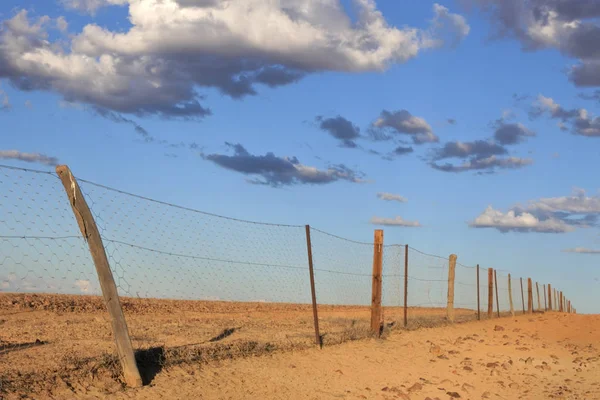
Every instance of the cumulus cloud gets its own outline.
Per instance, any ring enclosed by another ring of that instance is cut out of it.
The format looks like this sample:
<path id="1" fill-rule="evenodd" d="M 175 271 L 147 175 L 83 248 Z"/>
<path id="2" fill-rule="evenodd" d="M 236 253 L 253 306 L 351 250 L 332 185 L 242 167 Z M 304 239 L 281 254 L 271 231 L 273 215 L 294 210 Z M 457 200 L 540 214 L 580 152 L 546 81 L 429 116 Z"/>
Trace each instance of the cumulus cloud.
<path id="1" fill-rule="evenodd" d="M 472 228 L 494 228 L 504 233 L 509 231 L 524 232 L 561 233 L 574 231 L 575 228 L 558 219 L 550 218 L 541 220 L 532 214 L 526 212 L 518 213 L 513 210 L 504 213 L 489 206 L 485 211 L 469 224 Z"/>
<path id="2" fill-rule="evenodd" d="M 564 248 L 563 252 L 570 253 L 589 254 L 591 254 L 600 255 L 600 250 L 590 249 L 582 247 L 575 247 L 577 248 L 565 249 Z"/>
<path id="3" fill-rule="evenodd" d="M 527 128 L 521 123 L 510 123 L 500 122 L 497 126 L 494 134 L 494 138 L 499 144 L 504 145 L 512 145 L 517 144 L 523 141 L 527 137 L 535 136 L 535 133 Z"/>
<path id="4" fill-rule="evenodd" d="M 560 120 L 558 124 L 559 128 L 564 131 L 569 130 L 568 123 L 572 133 L 577 135 L 589 137 L 600 137 L 600 117 L 591 116 L 587 110 L 583 108 L 567 109 L 563 107 L 551 98 L 539 95 L 537 99 L 532 106 L 529 113 L 531 118 L 537 118 L 546 114 L 551 118 Z"/>
<path id="5" fill-rule="evenodd" d="M 494 24 L 497 36 L 514 37 L 522 43 L 525 50 L 530 51 L 552 48 L 556 49 L 565 55 L 579 60 L 578 64 L 572 67 L 569 73 L 570 80 L 577 86 L 600 86 L 600 15 L 600 5 L 599 1 L 581 0 L 470 0 L 470 2 L 479 5 L 488 12 Z"/>
<path id="6" fill-rule="evenodd" d="M 397 146 L 392 152 L 392 155 L 396 155 L 399 156 L 409 154 L 415 151 L 414 150 L 412 147 Z"/>
<path id="7" fill-rule="evenodd" d="M 407 62 L 424 50 L 438 47 L 444 43 L 453 44 L 468 33 L 464 19 L 440 6 L 434 6 L 434 17 L 430 27 L 422 29 L 411 27 L 398 28 L 389 25 L 373 0 L 355 0 L 357 20 L 350 18 L 339 0 L 289 0 L 275 1 L 253 0 L 194 1 L 161 0 L 61 0 L 65 7 L 94 14 L 101 6 L 128 5 L 128 30 L 114 30 L 91 23 L 66 38 L 53 40 L 47 32 L 50 25 L 65 27 L 66 19 L 53 20 L 46 16 L 35 18 L 23 10 L 10 19 L 3 21 L 0 33 L 0 78 L 8 78 L 20 90 L 42 90 L 60 93 L 65 101 L 83 103 L 115 112 L 142 115 L 149 114 L 174 118 L 201 118 L 212 113 L 197 90 L 213 88 L 234 99 L 256 94 L 260 86 L 276 87 L 290 84 L 309 74 L 327 71 L 339 71 L 353 73 L 386 70 L 390 65 Z"/>
<path id="8" fill-rule="evenodd" d="M 555 233 L 570 232 L 578 228 L 586 228 L 597 226 L 600 215 L 600 196 L 589 196 L 582 189 L 575 189 L 570 196 L 543 198 L 529 201 L 525 206 L 517 205 L 513 207 L 507 212 L 503 213 L 490 207 L 471 223 L 471 227 L 480 227 L 495 228 L 502 231 L 515 230 L 527 232 L 551 232 Z"/>
<path id="9" fill-rule="evenodd" d="M 385 201 L 394 201 L 402 203 L 406 203 L 408 200 L 404 197 L 400 195 L 384 192 L 380 192 L 376 194 L 378 198 Z"/>
<path id="10" fill-rule="evenodd" d="M 340 141 L 341 147 L 356 148 L 357 146 L 355 140 L 360 137 L 360 128 L 352 123 L 352 122 L 341 116 L 330 118 L 326 118 L 321 116 L 317 116 L 316 121 L 321 129 Z"/>
<path id="11" fill-rule="evenodd" d="M 478 171 L 479 174 L 492 173 L 499 169 L 515 169 L 524 167 L 532 164 L 534 160 L 511 156 L 508 156 L 509 152 L 506 146 L 515 145 L 524 141 L 526 137 L 535 136 L 535 133 L 520 123 L 510 123 L 506 121 L 515 117 L 510 110 L 505 110 L 501 118 L 489 124 L 494 130 L 494 135 L 491 139 L 465 142 L 460 141 L 448 142 L 443 146 L 432 151 L 429 162 L 432 168 L 445 172 L 453 172 Z M 439 163 L 444 159 L 460 159 L 463 163 L 455 164 L 449 162 Z"/>
<path id="12" fill-rule="evenodd" d="M 201 154 L 204 159 L 212 162 L 221 167 L 248 175 L 261 177 L 249 180 L 250 183 L 266 185 L 277 187 L 299 184 L 326 184 L 338 181 L 346 181 L 354 183 L 363 183 L 362 173 L 353 170 L 342 164 L 330 165 L 326 170 L 301 164 L 296 157 L 279 157 L 270 152 L 263 155 L 252 155 L 240 144 L 225 143 L 234 153 L 233 155 L 213 154 Z"/>
<path id="13" fill-rule="evenodd" d="M 398 216 L 394 218 L 383 218 L 375 216 L 370 219 L 370 223 L 374 225 L 378 225 L 395 227 L 421 227 L 421 224 L 417 221 L 405 221 L 402 217 Z"/>
<path id="14" fill-rule="evenodd" d="M 391 111 L 383 110 L 378 118 L 373 124 L 370 134 L 374 140 L 388 140 L 392 138 L 391 134 L 408 135 L 411 137 L 414 144 L 434 143 L 439 142 L 439 138 L 434 134 L 432 129 L 428 122 L 423 118 L 412 115 L 409 111 L 405 110 Z"/>
<path id="15" fill-rule="evenodd" d="M 58 159 L 55 157 L 48 156 L 44 154 L 36 153 L 28 153 L 22 152 L 15 150 L 0 150 L 0 159 L 9 160 L 14 160 L 32 163 L 37 163 L 42 164 L 48 166 L 54 166 L 58 165 Z"/>

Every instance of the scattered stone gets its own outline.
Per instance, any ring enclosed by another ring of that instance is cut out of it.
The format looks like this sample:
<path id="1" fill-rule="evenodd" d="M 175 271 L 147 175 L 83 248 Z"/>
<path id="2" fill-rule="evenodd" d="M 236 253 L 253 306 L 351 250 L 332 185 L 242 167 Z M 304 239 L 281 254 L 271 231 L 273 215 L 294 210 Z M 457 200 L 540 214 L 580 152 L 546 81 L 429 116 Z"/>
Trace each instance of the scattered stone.
<path id="1" fill-rule="evenodd" d="M 470 372 L 474 371 L 473 370 L 472 367 L 468 366 L 464 366 L 463 369 L 464 370 Z"/>
<path id="2" fill-rule="evenodd" d="M 443 354 L 436 357 L 439 359 L 448 360 L 449 358 L 445 355 L 444 356 Z"/>
<path id="3" fill-rule="evenodd" d="M 494 362 L 492 363 L 487 363 L 486 366 L 488 368 L 497 368 L 499 366 L 498 362 Z"/>
<path id="4" fill-rule="evenodd" d="M 446 394 L 448 395 L 452 398 L 461 398 L 461 395 L 459 393 L 455 392 L 448 392 Z"/>
<path id="5" fill-rule="evenodd" d="M 419 383 L 415 383 L 415 384 L 411 386 L 411 387 L 407 389 L 409 393 L 411 393 L 417 391 L 422 390 L 423 386 Z"/>
<path id="6" fill-rule="evenodd" d="M 468 393 L 472 390 L 475 390 L 475 387 L 467 383 L 464 383 L 461 388 L 466 392 Z"/>
<path id="7" fill-rule="evenodd" d="M 504 331 L 505 329 L 504 327 L 497 325 L 494 327 L 494 331 Z"/>

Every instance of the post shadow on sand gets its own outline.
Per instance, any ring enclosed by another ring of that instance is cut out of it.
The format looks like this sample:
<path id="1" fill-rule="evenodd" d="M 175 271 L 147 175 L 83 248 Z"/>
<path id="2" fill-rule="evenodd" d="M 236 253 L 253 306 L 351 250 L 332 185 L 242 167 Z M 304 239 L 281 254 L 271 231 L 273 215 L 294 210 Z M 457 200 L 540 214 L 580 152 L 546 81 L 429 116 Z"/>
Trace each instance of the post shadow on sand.
<path id="1" fill-rule="evenodd" d="M 164 347 L 154 347 L 146 349 L 136 350 L 135 355 L 136 361 L 142 380 L 143 386 L 149 385 L 156 376 L 162 369 L 165 361 L 165 352 Z"/>

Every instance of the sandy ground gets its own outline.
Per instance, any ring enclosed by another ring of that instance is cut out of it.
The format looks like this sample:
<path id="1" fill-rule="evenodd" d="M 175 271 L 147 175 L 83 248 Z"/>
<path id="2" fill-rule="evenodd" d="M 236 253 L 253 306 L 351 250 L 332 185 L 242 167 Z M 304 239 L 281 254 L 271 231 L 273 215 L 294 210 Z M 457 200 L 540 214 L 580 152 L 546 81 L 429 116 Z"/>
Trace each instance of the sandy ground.
<path id="1" fill-rule="evenodd" d="M 186 399 L 190 398 L 217 399 L 450 399 L 600 399 L 600 352 L 598 345 L 600 322 L 600 316 L 547 314 L 517 317 L 408 332 L 396 332 L 386 339 L 354 342 L 328 348 L 227 362 L 220 365 L 207 367 L 192 375 L 179 369 L 160 373 L 149 387 L 117 394 L 109 398 L 128 399 Z"/>
<path id="2" fill-rule="evenodd" d="M 111 399 L 339 399 L 428 399 L 496 399 L 600 399 L 600 350 L 595 347 L 600 336 L 600 317 L 551 313 L 527 315 L 432 328 L 418 328 L 443 324 L 443 310 L 415 309 L 409 315 L 413 330 L 391 328 L 384 339 L 365 339 L 336 344 L 340 342 L 361 338 L 368 323 L 368 310 L 360 307 L 320 307 L 325 345 L 323 349 L 314 348 L 310 307 L 299 305 L 282 305 L 151 300 L 131 300 L 124 303 L 136 348 L 185 349 L 182 363 L 170 363 L 143 371 L 150 383 L 141 389 L 123 389 L 114 373 L 115 367 L 105 355 L 113 353 L 112 339 L 101 301 L 95 298 L 43 296 L 17 297 L 2 294 L 0 303 L 0 398 Z M 401 320 L 401 309 L 386 309 L 385 317 L 388 325 Z M 471 311 L 459 310 L 459 320 L 469 320 L 474 316 Z M 219 357 L 204 356 L 219 345 Z M 231 327 L 236 329 L 223 336 Z"/>

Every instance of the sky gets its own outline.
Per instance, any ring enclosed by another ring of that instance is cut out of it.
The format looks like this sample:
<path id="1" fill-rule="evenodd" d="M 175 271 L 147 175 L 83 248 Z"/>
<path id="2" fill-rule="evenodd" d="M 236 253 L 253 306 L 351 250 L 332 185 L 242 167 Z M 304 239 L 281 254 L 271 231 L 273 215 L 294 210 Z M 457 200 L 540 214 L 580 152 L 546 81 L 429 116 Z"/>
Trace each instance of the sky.
<path id="1" fill-rule="evenodd" d="M 0 6 L 0 164 L 52 171 L 55 164 L 67 164 L 78 177 L 143 196 L 233 218 L 293 225 L 307 225 L 357 241 L 372 241 L 374 229 L 385 229 L 385 244 L 407 244 L 431 254 L 457 254 L 460 264 L 494 268 L 561 288 L 581 312 L 600 312 L 599 270 L 600 254 L 600 194 L 595 170 L 600 154 L 600 39 L 600 0 L 459 0 L 453 1 L 289 0 L 4 0 Z"/>

